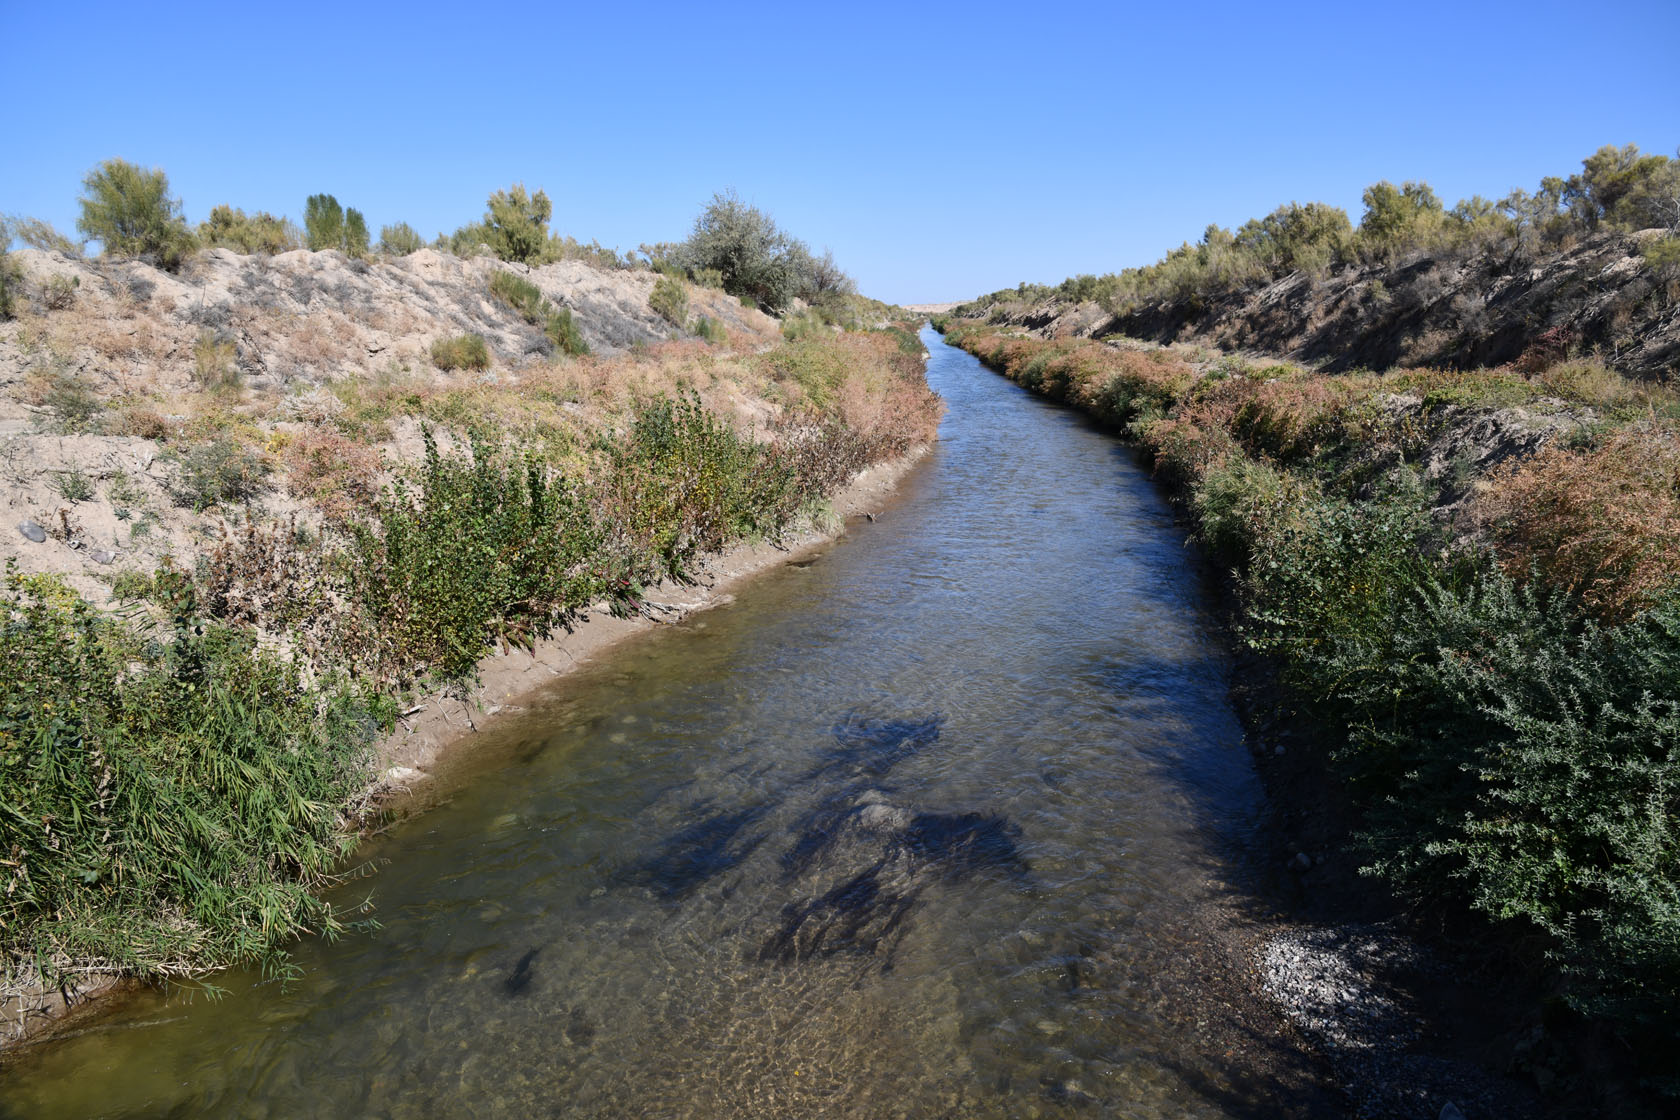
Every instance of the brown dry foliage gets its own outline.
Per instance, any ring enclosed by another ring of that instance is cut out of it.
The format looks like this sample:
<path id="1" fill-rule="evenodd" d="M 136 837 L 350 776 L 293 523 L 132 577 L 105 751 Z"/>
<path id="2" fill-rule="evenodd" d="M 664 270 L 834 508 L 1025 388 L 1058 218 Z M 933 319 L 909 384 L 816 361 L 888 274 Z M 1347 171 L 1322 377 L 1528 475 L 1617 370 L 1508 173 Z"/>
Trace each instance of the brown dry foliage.
<path id="1" fill-rule="evenodd" d="M 1584 451 L 1551 446 L 1526 461 L 1497 469 L 1471 509 L 1472 519 L 1489 532 L 1503 567 L 1520 579 L 1532 579 L 1575 594 L 1600 618 L 1613 621 L 1630 617 L 1680 580 L 1680 427 L 1665 422 L 1637 424 L 1618 430 L 1598 447 Z"/>
<path id="2" fill-rule="evenodd" d="M 329 521 L 342 522 L 356 512 L 370 506 L 379 489 L 382 466 L 379 454 L 374 448 L 354 441 L 331 429 L 310 428 L 295 434 L 283 451 L 288 471 L 288 485 L 294 494 L 311 499 Z"/>

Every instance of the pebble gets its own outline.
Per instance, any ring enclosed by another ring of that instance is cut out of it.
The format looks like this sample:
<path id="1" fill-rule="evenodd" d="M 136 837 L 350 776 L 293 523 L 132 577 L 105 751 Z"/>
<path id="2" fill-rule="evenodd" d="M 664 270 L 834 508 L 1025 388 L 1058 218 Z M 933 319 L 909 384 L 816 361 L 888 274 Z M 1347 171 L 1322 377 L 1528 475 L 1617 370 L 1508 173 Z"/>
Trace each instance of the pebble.
<path id="1" fill-rule="evenodd" d="M 33 520 L 27 519 L 16 525 L 19 532 L 27 539 L 35 543 L 43 543 L 46 538 L 46 530 Z"/>

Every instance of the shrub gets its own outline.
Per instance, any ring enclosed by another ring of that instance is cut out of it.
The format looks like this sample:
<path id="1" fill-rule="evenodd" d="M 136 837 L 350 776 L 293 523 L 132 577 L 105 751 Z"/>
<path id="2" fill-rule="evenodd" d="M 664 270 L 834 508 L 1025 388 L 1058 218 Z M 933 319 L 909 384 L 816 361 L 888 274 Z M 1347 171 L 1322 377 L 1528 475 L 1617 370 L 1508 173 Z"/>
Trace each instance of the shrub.
<path id="1" fill-rule="evenodd" d="M 0 321 L 14 318 L 20 301 L 23 279 L 22 269 L 5 248 L 9 243 L 8 225 L 4 220 L 0 220 Z"/>
<path id="2" fill-rule="evenodd" d="M 492 273 L 489 284 L 492 296 L 517 312 L 526 322 L 540 327 L 549 341 L 565 354 L 576 356 L 588 353 L 589 349 L 574 321 L 569 309 L 557 308 L 546 299 L 534 283 L 510 272 L 499 270 Z"/>
<path id="3" fill-rule="evenodd" d="M 415 252 L 424 247 L 424 241 L 418 233 L 405 222 L 399 222 L 393 225 L 382 226 L 380 233 L 380 252 L 389 256 L 404 256 Z"/>
<path id="4" fill-rule="evenodd" d="M 1597 449 L 1579 450 L 1552 445 L 1526 461 L 1494 470 L 1473 508 L 1473 516 L 1491 532 L 1503 568 L 1521 580 L 1535 580 L 1577 596 L 1602 619 L 1623 619 L 1652 603 L 1680 581 L 1680 431 L 1672 423 L 1642 423 L 1617 430 Z"/>
<path id="5" fill-rule="evenodd" d="M 348 690 L 300 691 L 286 670 L 234 631 L 197 620 L 189 600 L 180 602 L 173 642 L 143 642 L 50 579 L 21 576 L 9 568 L 0 593 L 0 731 L 0 826 L 9 849 L 0 870 L 0 957 L 32 962 L 51 985 L 95 962 L 150 978 L 178 977 L 184 968 L 247 962 L 280 969 L 286 944 L 300 933 L 342 929 L 332 907 L 315 893 L 349 847 L 338 826 L 339 805 L 364 781 L 366 707 Z"/>
<path id="6" fill-rule="evenodd" d="M 732 191 L 715 195 L 695 221 L 693 230 L 681 250 L 682 262 L 698 276 L 703 271 L 714 270 L 721 275 L 723 290 L 742 299 L 744 305 L 761 307 L 773 313 L 780 311 L 798 292 L 800 254 L 810 257 L 805 247 L 782 232 L 767 214 L 742 202 Z"/>
<path id="7" fill-rule="evenodd" d="M 1543 934 L 1569 982 L 1564 995 L 1573 1006 L 1619 1023 L 1631 1043 L 1646 1051 L 1667 1049 L 1669 1070 L 1680 1034 L 1671 1012 L 1680 991 L 1680 862 L 1673 791 L 1680 786 L 1680 702 L 1664 682 L 1680 679 L 1680 601 L 1671 599 L 1610 632 L 1581 622 L 1565 597 L 1533 588 L 1522 589 L 1495 571 L 1459 586 L 1430 582 L 1390 617 L 1391 637 L 1380 645 L 1332 643 L 1314 657 L 1318 678 L 1334 685 L 1353 738 L 1339 763 L 1369 821 L 1364 839 L 1375 869 L 1423 903 L 1466 903 L 1493 919 Z"/>
<path id="8" fill-rule="evenodd" d="M 721 269 L 701 267 L 693 270 L 691 274 L 693 282 L 701 287 L 722 290 L 724 286 L 724 278 Z"/>
<path id="9" fill-rule="evenodd" d="M 179 468 L 171 490 L 177 504 L 199 511 L 234 502 L 247 502 L 265 490 L 270 464 L 262 454 L 246 447 L 230 437 L 221 436 L 193 448 L 181 456 Z"/>
<path id="10" fill-rule="evenodd" d="M 99 399 L 83 381 L 74 375 L 60 371 L 49 375 L 46 390 L 42 398 L 42 404 L 54 417 L 56 430 L 68 434 L 77 434 L 92 431 L 97 427 L 97 419 L 103 408 Z"/>
<path id="11" fill-rule="evenodd" d="M 712 344 L 724 343 L 727 339 L 727 332 L 722 323 L 705 316 L 701 316 L 696 319 L 691 328 L 695 334 Z"/>
<path id="12" fill-rule="evenodd" d="M 688 297 L 685 285 L 681 280 L 662 275 L 656 282 L 649 298 L 650 309 L 657 313 L 669 323 L 680 328 L 686 323 L 688 308 Z"/>
<path id="13" fill-rule="evenodd" d="M 54 472 L 55 489 L 67 501 L 74 503 L 92 500 L 95 492 L 92 480 L 80 468 L 69 468 Z"/>
<path id="14" fill-rule="evenodd" d="M 181 214 L 180 201 L 169 195 L 167 177 L 161 169 L 146 170 L 120 159 L 107 160 L 85 177 L 77 227 L 81 233 L 102 243 L 104 251 L 113 255 L 149 258 L 168 271 L 178 271 L 196 244 Z"/>
<path id="15" fill-rule="evenodd" d="M 305 223 L 307 246 L 311 251 L 344 248 L 345 216 L 342 206 L 335 197 L 329 194 L 315 194 L 307 198 L 305 208 Z"/>
<path id="16" fill-rule="evenodd" d="M 548 243 L 547 223 L 552 215 L 552 204 L 546 193 L 539 189 L 533 197 L 520 183 L 507 190 L 494 192 L 487 200 L 487 210 L 482 225 L 484 242 L 499 259 L 526 264 L 542 263 Z"/>
<path id="17" fill-rule="evenodd" d="M 474 333 L 434 341 L 429 351 L 433 362 L 439 369 L 447 371 L 458 369 L 481 370 L 489 368 L 491 360 L 487 344 L 481 335 Z"/>
<path id="18" fill-rule="evenodd" d="M 50 311 L 67 309 L 73 306 L 79 286 L 79 277 L 55 274 L 46 278 L 39 288 L 39 297 L 43 307 Z"/>
<path id="19" fill-rule="evenodd" d="M 797 341 L 831 332 L 820 317 L 807 310 L 786 316 L 781 324 L 781 331 L 783 338 L 789 341 Z"/>
<path id="20" fill-rule="evenodd" d="M 26 216 L 10 219 L 11 236 L 33 248 L 60 253 L 66 257 L 78 258 L 83 255 L 83 246 L 58 230 L 46 220 Z"/>
<path id="21" fill-rule="evenodd" d="M 194 344 L 194 377 L 197 384 L 214 392 L 238 392 L 243 378 L 236 362 L 237 349 L 233 340 L 221 338 L 212 331 L 202 331 Z"/>
<path id="22" fill-rule="evenodd" d="M 198 239 L 205 247 L 225 247 L 243 254 L 277 254 L 303 248 L 303 236 L 289 220 L 260 211 L 248 216 L 244 211 L 224 204 L 214 208 L 207 219 L 198 228 Z"/>
<path id="23" fill-rule="evenodd" d="M 444 679 L 469 675 L 492 636 L 523 643 L 546 634 L 565 613 L 601 597 L 609 583 L 603 571 L 584 562 L 598 559 L 600 536 L 588 508 L 562 479 L 538 459 L 502 457 L 480 443 L 466 456 L 442 456 L 428 431 L 421 468 L 395 484 L 376 502 L 371 522 L 357 529 L 352 547 L 352 586 L 355 599 L 393 635 L 397 652 L 410 663 L 422 663 Z"/>

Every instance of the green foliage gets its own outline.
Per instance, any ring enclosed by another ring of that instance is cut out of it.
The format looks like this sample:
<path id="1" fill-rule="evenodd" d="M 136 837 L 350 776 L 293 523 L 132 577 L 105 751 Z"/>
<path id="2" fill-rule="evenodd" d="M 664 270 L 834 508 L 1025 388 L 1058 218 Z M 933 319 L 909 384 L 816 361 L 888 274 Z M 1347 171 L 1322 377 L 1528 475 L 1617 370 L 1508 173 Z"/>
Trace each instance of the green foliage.
<path id="1" fill-rule="evenodd" d="M 424 242 L 419 234 L 404 221 L 381 227 L 379 249 L 382 254 L 389 256 L 404 256 L 415 252 L 424 247 Z"/>
<path id="2" fill-rule="evenodd" d="M 682 327 L 687 320 L 688 304 L 688 293 L 682 280 L 663 274 L 656 282 L 649 298 L 649 307 L 673 326 Z"/>
<path id="3" fill-rule="evenodd" d="M 1428 241 L 1433 232 L 1443 224 L 1444 206 L 1427 183 L 1408 181 L 1401 188 L 1384 181 L 1368 187 L 1362 196 L 1366 208 L 1359 227 L 1360 240 L 1377 253 L 1393 254 Z"/>
<path id="4" fill-rule="evenodd" d="M 39 286 L 38 293 L 41 304 L 49 311 L 64 310 L 73 306 L 80 283 L 79 277 L 55 274 L 47 277 Z"/>
<path id="5" fill-rule="evenodd" d="M 1364 812 L 1372 867 L 1425 903 L 1453 901 L 1472 906 L 1492 919 L 1542 934 L 1570 982 L 1565 998 L 1582 1010 L 1618 1021 L 1641 1048 L 1676 1053 L 1680 1031 L 1671 1014 L 1680 989 L 1680 700 L 1659 682 L 1680 680 L 1680 602 L 1672 601 L 1608 632 L 1583 621 L 1567 599 L 1518 586 L 1491 568 L 1473 580 L 1425 580 L 1364 632 L 1342 632 L 1304 651 L 1323 692 L 1353 732 L 1340 764 Z"/>
<path id="6" fill-rule="evenodd" d="M 727 332 L 721 322 L 713 320 L 705 316 L 700 316 L 693 323 L 691 329 L 697 335 L 712 344 L 723 343 L 727 338 Z"/>
<path id="7" fill-rule="evenodd" d="M 198 240 L 206 247 L 225 247 L 243 254 L 278 254 L 302 248 L 304 243 L 301 234 L 289 220 L 260 211 L 248 216 L 244 211 L 224 204 L 214 208 L 207 219 L 198 228 Z"/>
<path id="8" fill-rule="evenodd" d="M 0 829 L 8 851 L 0 869 L 0 959 L 8 975 L 28 962 L 54 984 L 60 969 L 98 958 L 142 977 L 168 977 L 183 965 L 259 963 L 270 971 L 282 968 L 285 944 L 298 934 L 342 929 L 330 906 L 314 894 L 349 846 L 337 830 L 338 807 L 363 780 L 366 709 L 348 690 L 302 691 L 249 638 L 194 618 L 190 600 L 178 602 L 173 642 L 143 643 L 48 577 L 24 577 L 10 567 L 0 590 Z"/>
<path id="9" fill-rule="evenodd" d="M 365 218 L 360 211 L 354 208 L 350 208 L 345 211 L 343 234 L 343 250 L 353 259 L 363 259 L 368 255 L 370 247 L 370 238 L 369 231 Z"/>
<path id="10" fill-rule="evenodd" d="M 545 298 L 536 284 L 509 271 L 499 270 L 492 273 L 489 284 L 492 296 L 518 313 L 526 322 L 541 328 L 550 342 L 563 353 L 573 356 L 589 353 L 589 349 L 574 321 L 570 309 L 556 307 Z"/>
<path id="11" fill-rule="evenodd" d="M 0 321 L 14 318 L 20 302 L 23 279 L 22 269 L 7 250 L 11 240 L 12 225 L 10 219 L 0 216 Z"/>
<path id="12" fill-rule="evenodd" d="M 117 256 L 147 258 L 168 271 L 178 271 L 196 243 L 183 218 L 179 200 L 169 196 L 167 177 L 161 169 L 146 170 L 120 159 L 110 159 L 93 170 L 84 178 L 77 229 L 87 237 L 101 241 L 104 252 Z"/>
<path id="13" fill-rule="evenodd" d="M 9 220 L 10 236 L 33 248 L 55 252 L 71 258 L 80 258 L 83 254 L 83 246 L 58 230 L 48 221 L 32 217 L 20 216 Z M 5 248 L 5 238 L 0 238 L 0 251 Z"/>
<path id="14" fill-rule="evenodd" d="M 781 331 L 784 338 L 792 343 L 830 332 L 821 317 L 809 310 L 804 310 L 797 313 L 787 315 L 782 321 Z"/>
<path id="15" fill-rule="evenodd" d="M 543 635 L 568 612 L 599 598 L 608 588 L 604 572 L 585 564 L 600 550 L 600 530 L 566 481 L 537 459 L 505 457 L 478 443 L 467 456 L 442 456 L 428 430 L 423 465 L 378 500 L 371 524 L 358 529 L 352 546 L 354 598 L 389 630 L 400 656 L 450 680 L 470 674 L 492 635 L 523 644 Z"/>
<path id="16" fill-rule="evenodd" d="M 741 201 L 732 191 L 715 195 L 696 220 L 692 233 L 679 252 L 683 264 L 695 274 L 713 270 L 720 274 L 724 291 L 775 314 L 799 293 L 802 271 L 810 255 L 803 245 L 784 234 L 767 214 Z"/>
<path id="17" fill-rule="evenodd" d="M 229 436 L 219 436 L 209 442 L 196 446 L 181 456 L 178 472 L 170 490 L 177 504 L 199 511 L 225 504 L 250 501 L 264 490 L 272 466 L 261 453 L 246 447 Z"/>
<path id="18" fill-rule="evenodd" d="M 68 468 L 53 472 L 55 489 L 67 501 L 74 503 L 92 500 L 95 492 L 93 482 L 83 471 L 77 468 Z"/>
<path id="19" fill-rule="evenodd" d="M 343 208 L 336 198 L 329 194 L 316 194 L 307 197 L 305 209 L 305 224 L 307 247 L 312 251 L 318 251 L 344 248 L 345 216 Z"/>
<path id="20" fill-rule="evenodd" d="M 487 211 L 483 220 L 484 242 L 499 259 L 526 264 L 542 264 L 548 241 L 547 224 L 552 215 L 552 204 L 545 192 L 539 189 L 533 197 L 523 185 L 516 183 L 510 190 L 494 192 L 487 201 Z"/>
<path id="21" fill-rule="evenodd" d="M 434 341 L 430 348 L 430 357 L 437 368 L 447 371 L 458 369 L 481 370 L 489 368 L 491 359 L 487 344 L 481 335 L 471 333 Z"/>
<path id="22" fill-rule="evenodd" d="M 54 428 L 66 434 L 79 434 L 96 430 L 98 417 L 103 408 L 99 399 L 81 379 L 68 372 L 56 371 L 48 377 L 47 388 L 41 402 L 54 418 Z"/>
<path id="23" fill-rule="evenodd" d="M 686 578 L 695 553 L 720 549 L 730 539 L 774 534 L 806 499 L 796 470 L 766 447 L 744 439 L 691 398 L 674 401 L 662 397 L 642 407 L 627 435 L 611 447 L 610 506 L 618 546 L 631 557 L 631 570 L 636 579 Z"/>

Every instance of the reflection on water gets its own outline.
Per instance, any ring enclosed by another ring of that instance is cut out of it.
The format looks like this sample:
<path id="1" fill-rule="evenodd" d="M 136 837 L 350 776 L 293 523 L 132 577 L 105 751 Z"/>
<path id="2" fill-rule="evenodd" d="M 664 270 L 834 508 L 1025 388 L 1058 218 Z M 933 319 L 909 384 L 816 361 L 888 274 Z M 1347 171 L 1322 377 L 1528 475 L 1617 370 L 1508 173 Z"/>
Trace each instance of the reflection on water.
<path id="1" fill-rule="evenodd" d="M 371 895 L 382 930 L 298 952 L 305 977 L 287 988 L 233 975 L 227 999 L 143 996 L 99 1030 L 41 1048 L 0 1081 L 0 1112 L 50 1116 L 1214 1116 L 1239 1108 L 1217 1035 L 1196 1003 L 1198 922 L 1220 878 L 1220 842 L 1246 829 L 1258 800 L 1180 536 L 1143 476 L 1079 420 L 1041 405 L 935 339 L 929 378 L 952 405 L 941 443 L 880 518 L 809 564 L 761 580 L 744 599 L 622 650 L 484 738 L 480 768 L 446 804 L 382 837 L 369 851 L 381 873 L 342 888 L 340 903 Z"/>

